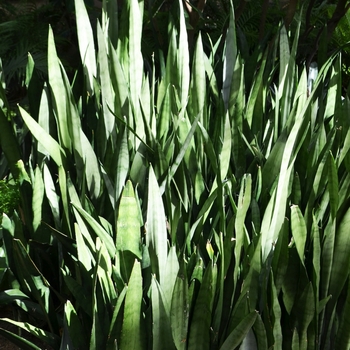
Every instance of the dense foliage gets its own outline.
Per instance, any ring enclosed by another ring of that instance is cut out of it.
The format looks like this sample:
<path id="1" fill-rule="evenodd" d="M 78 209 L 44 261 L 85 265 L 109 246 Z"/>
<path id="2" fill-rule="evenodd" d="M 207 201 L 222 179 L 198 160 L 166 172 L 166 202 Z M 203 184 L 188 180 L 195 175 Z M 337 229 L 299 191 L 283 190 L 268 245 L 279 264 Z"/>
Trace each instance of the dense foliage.
<path id="1" fill-rule="evenodd" d="M 0 319 L 35 336 L 54 349 L 233 349 L 348 349 L 350 344 L 349 223 L 350 162 L 349 95 L 342 96 L 342 55 L 336 51 L 320 64 L 300 64 L 297 59 L 301 20 L 292 32 L 282 25 L 267 47 L 248 51 L 239 46 L 232 5 L 228 9 L 230 19 L 224 37 L 209 43 L 211 50 L 204 49 L 204 35 L 194 36 L 193 50 L 189 50 L 189 30 L 182 1 L 171 11 L 168 26 L 167 51 L 163 61 L 141 53 L 145 33 L 140 25 L 149 26 L 142 1 L 128 0 L 119 16 L 115 1 L 104 1 L 100 20 L 92 26 L 83 0 L 74 0 L 81 67 L 71 81 L 58 57 L 52 28 L 48 29 L 47 80 L 43 82 L 30 54 L 26 68 L 25 84 L 29 103 L 19 107 L 19 116 L 14 115 L 6 97 L 3 74 L 0 87 L 0 110 L 1 170 L 10 184 L 17 184 L 20 196 L 19 206 L 15 185 L 11 210 L 4 210 L 1 226 L 0 265 L 0 305 L 13 305 L 18 319 Z M 0 327 L 0 333 L 24 349 L 39 349 L 34 343 L 13 332 Z"/>

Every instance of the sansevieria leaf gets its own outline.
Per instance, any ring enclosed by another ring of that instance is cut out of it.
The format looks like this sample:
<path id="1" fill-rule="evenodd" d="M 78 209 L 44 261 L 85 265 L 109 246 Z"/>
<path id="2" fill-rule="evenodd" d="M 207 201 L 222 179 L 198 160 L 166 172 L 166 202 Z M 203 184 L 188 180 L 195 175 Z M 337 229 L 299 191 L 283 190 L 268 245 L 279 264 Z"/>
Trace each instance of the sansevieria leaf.
<path id="1" fill-rule="evenodd" d="M 141 231 L 141 221 L 139 215 L 139 210 L 133 187 L 131 181 L 128 181 L 126 184 L 121 197 L 117 218 L 117 227 L 116 244 L 117 250 L 122 251 L 129 251 L 141 260 L 141 256 L 142 258 L 140 235 Z"/>
<path id="2" fill-rule="evenodd" d="M 54 109 L 56 114 L 56 118 L 58 130 L 58 135 L 60 142 L 61 146 L 69 150 L 71 149 L 71 138 L 69 132 L 69 125 L 67 115 L 67 108 L 66 91 L 63 80 L 62 75 L 59 58 L 58 58 L 54 40 L 53 32 L 51 27 L 49 27 L 48 44 L 48 71 L 49 85 L 52 92 L 53 97 Z M 42 145 L 50 152 L 44 144 Z M 51 156 L 55 159 L 52 153 Z"/>
<path id="3" fill-rule="evenodd" d="M 210 263 L 209 264 L 205 271 L 198 295 L 195 302 L 195 306 L 192 320 L 190 325 L 188 345 L 188 349 L 197 349 L 198 347 L 202 349 L 210 349 L 210 327 L 212 319 L 212 309 L 216 290 L 217 270 L 217 266 Z"/>
<path id="4" fill-rule="evenodd" d="M 150 251 L 151 257 L 154 261 L 155 272 L 158 272 L 160 280 L 162 280 L 166 265 L 167 257 L 167 233 L 165 212 L 160 190 L 152 166 L 150 166 L 149 170 L 148 193 L 146 232 L 146 242 Z"/>
<path id="5" fill-rule="evenodd" d="M 177 276 L 175 283 L 172 299 L 170 316 L 171 324 L 171 328 L 175 345 L 178 350 L 187 348 L 188 338 L 189 307 L 188 294 L 188 285 L 187 281 L 183 278 Z"/>
<path id="6" fill-rule="evenodd" d="M 63 150 L 60 146 L 58 142 L 49 134 L 30 116 L 26 110 L 19 106 L 20 111 L 23 119 L 31 132 L 38 142 L 40 142 L 45 148 L 53 159 L 57 165 L 59 167 L 63 165 L 65 152 Z"/>
<path id="7" fill-rule="evenodd" d="M 94 39 L 89 17 L 83 0 L 75 0 L 75 9 L 77 25 L 77 31 L 79 47 L 80 55 L 87 76 L 88 82 L 87 80 L 88 88 L 89 92 L 92 93 L 94 89 L 93 88 L 93 80 L 96 76 L 96 72 L 97 70 L 96 65 L 95 50 Z"/>
<path id="8" fill-rule="evenodd" d="M 35 176 L 33 192 L 32 205 L 34 217 L 33 218 L 33 227 L 34 231 L 36 231 L 41 223 L 42 215 L 42 206 L 44 195 L 44 184 L 43 180 L 42 173 L 39 167 L 37 166 L 35 170 Z"/>
<path id="9" fill-rule="evenodd" d="M 224 103 L 227 110 L 229 106 L 228 104 L 230 99 L 230 93 L 234 91 L 232 87 L 232 81 L 237 54 L 237 45 L 234 10 L 233 7 L 232 2 L 230 2 L 230 14 L 229 27 L 227 31 L 226 38 L 224 55 L 223 78 L 223 83 L 222 94 Z"/>
<path id="10" fill-rule="evenodd" d="M 164 293 L 164 303 L 166 308 L 169 313 L 170 310 L 171 302 L 173 294 L 174 286 L 175 285 L 179 270 L 179 264 L 175 246 L 172 246 L 169 250 L 166 265 L 165 273 L 160 281 L 160 285 Z"/>
<path id="11" fill-rule="evenodd" d="M 75 348 L 87 348 L 86 338 L 82 336 L 83 332 L 83 329 L 77 313 L 71 302 L 68 300 L 65 305 L 64 312 L 64 320 L 63 339 L 69 339 L 68 344 L 65 345 L 61 344 L 61 345 L 68 347 L 69 344 Z"/>
<path id="12" fill-rule="evenodd" d="M 73 204 L 73 205 L 77 212 L 79 216 L 81 216 L 93 230 L 96 235 L 97 236 L 103 241 L 111 257 L 114 257 L 116 249 L 112 238 L 101 225 L 100 223 L 99 223 L 89 214 L 82 208 L 78 205 L 74 203 Z"/>
<path id="13" fill-rule="evenodd" d="M 180 102 L 184 112 L 187 103 L 189 88 L 190 72 L 189 59 L 188 40 L 185 19 L 183 7 L 183 2 L 180 0 L 178 0 L 179 8 L 179 20 L 180 24 L 179 27 L 179 37 L 178 42 L 177 55 L 179 91 Z"/>
<path id="14" fill-rule="evenodd" d="M 141 267 L 140 262 L 135 260 L 134 266 L 129 281 L 125 299 L 124 316 L 120 346 L 121 349 L 133 349 L 137 350 L 146 349 L 146 343 L 142 336 L 143 332 L 142 328 L 143 319 L 141 311 L 142 297 L 142 284 Z"/>
<path id="15" fill-rule="evenodd" d="M 304 256 L 305 246 L 307 235 L 307 231 L 305 221 L 300 210 L 298 206 L 294 205 L 291 208 L 291 224 L 292 232 L 297 251 L 300 258 L 301 263 L 304 265 Z"/>
<path id="16" fill-rule="evenodd" d="M 165 347 L 170 350 L 175 349 L 174 343 L 172 338 L 172 334 L 170 326 L 170 317 L 169 310 L 166 304 L 165 296 L 158 282 L 155 277 L 152 278 L 151 289 L 152 315 L 152 322 L 153 344 L 152 348 L 155 350 L 160 350 Z"/>
<path id="17" fill-rule="evenodd" d="M 59 337 L 51 333 L 41 329 L 32 325 L 27 322 L 16 321 L 6 318 L 1 318 L 0 320 L 8 323 L 18 327 L 28 332 L 37 338 L 48 344 L 53 347 L 57 347 L 57 346 L 59 342 Z"/>
<path id="18" fill-rule="evenodd" d="M 329 317 L 326 321 L 328 326 L 332 325 L 330 324 L 331 319 L 330 316 L 334 311 L 333 309 L 335 306 L 339 296 L 347 280 L 349 275 L 350 251 L 350 237 L 348 233 L 348 229 L 350 222 L 350 209 L 348 209 L 345 214 L 339 226 L 335 239 L 333 261 L 332 268 L 330 276 L 329 288 L 329 292 L 332 296 L 332 298 L 327 305 L 326 310 L 326 315 Z"/>
<path id="19" fill-rule="evenodd" d="M 222 346 L 221 345 L 220 350 L 228 350 L 235 349 L 243 340 L 248 333 L 251 328 L 256 320 L 257 314 L 255 311 L 253 311 L 246 316 L 242 319 L 242 320 L 226 339 Z"/>

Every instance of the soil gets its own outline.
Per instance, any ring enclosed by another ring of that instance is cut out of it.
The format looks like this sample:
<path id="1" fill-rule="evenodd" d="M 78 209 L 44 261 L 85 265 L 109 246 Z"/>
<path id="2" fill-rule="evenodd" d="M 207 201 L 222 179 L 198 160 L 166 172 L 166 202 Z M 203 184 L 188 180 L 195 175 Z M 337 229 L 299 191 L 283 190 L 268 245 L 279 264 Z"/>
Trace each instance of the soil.
<path id="1" fill-rule="evenodd" d="M 19 348 L 15 345 L 5 338 L 1 336 L 0 337 L 0 350 L 18 350 Z"/>

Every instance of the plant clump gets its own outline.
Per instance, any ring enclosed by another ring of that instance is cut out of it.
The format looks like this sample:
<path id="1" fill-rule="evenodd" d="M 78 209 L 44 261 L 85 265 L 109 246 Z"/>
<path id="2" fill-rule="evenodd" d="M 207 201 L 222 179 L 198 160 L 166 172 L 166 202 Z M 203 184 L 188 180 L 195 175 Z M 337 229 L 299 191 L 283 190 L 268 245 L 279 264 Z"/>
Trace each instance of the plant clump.
<path id="1" fill-rule="evenodd" d="M 1 225 L 0 264 L 0 305 L 10 305 L 16 312 L 14 317 L 0 320 L 21 330 L 12 332 L 0 326 L 0 333 L 19 347 L 36 350 L 35 343 L 20 337 L 24 331 L 54 349 L 149 349 L 204 350 L 251 349 L 348 350 L 350 343 L 350 188 L 350 97 L 342 88 L 342 51 L 322 52 L 309 64 L 298 60 L 300 36 L 303 31 L 300 16 L 290 27 L 282 20 L 267 46 L 244 47 L 249 41 L 237 27 L 235 8 L 230 1 L 224 35 L 213 40 L 200 31 L 194 36 L 188 20 L 200 22 L 181 0 L 172 2 L 164 32 L 159 38 L 166 51 L 157 46 L 158 56 L 142 51 L 156 23 L 142 0 L 127 0 L 120 9 L 116 1 L 102 1 L 101 17 L 92 21 L 83 0 L 74 0 L 80 68 L 71 80 L 59 57 L 54 31 L 49 27 L 47 41 L 47 78 L 37 81 L 35 57 L 29 55 L 25 71 L 29 105 L 17 107 L 22 129 L 17 133 L 15 118 L 7 118 L 9 108 L 4 84 L 0 84 L 0 120 L 1 164 L 6 164 L 18 184 L 22 211 L 3 216 Z"/>

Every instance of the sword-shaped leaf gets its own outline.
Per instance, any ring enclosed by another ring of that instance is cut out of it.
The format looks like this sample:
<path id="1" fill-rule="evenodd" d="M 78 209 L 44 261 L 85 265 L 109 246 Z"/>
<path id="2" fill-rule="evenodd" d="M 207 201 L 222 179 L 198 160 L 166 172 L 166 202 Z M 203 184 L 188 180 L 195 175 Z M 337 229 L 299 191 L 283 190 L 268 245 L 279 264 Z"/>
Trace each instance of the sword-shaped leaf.
<path id="1" fill-rule="evenodd" d="M 54 106 L 54 110 L 56 114 L 56 121 L 58 129 L 58 135 L 61 146 L 69 150 L 71 149 L 71 138 L 69 130 L 69 125 L 67 115 L 67 108 L 66 91 L 62 77 L 62 75 L 59 58 L 58 58 L 55 46 L 54 38 L 52 29 L 49 26 L 48 45 L 48 70 L 49 84 L 50 88 L 51 88 Z M 50 150 L 43 144 L 44 147 L 50 152 Z M 50 153 L 50 154 L 54 159 L 56 161 L 53 155 Z M 39 142 L 41 141 L 36 137 Z"/>
<path id="2" fill-rule="evenodd" d="M 82 336 L 83 332 L 84 333 L 82 325 L 78 315 L 74 307 L 68 299 L 64 307 L 64 322 L 63 333 L 62 338 L 64 339 L 68 338 L 68 343 L 65 347 L 64 340 L 62 340 L 61 347 L 63 346 L 68 349 L 68 344 L 71 344 L 76 349 L 83 349 L 83 348 L 87 349 L 86 337 Z"/>
<path id="3" fill-rule="evenodd" d="M 91 228 L 96 235 L 97 236 L 103 241 L 111 257 L 114 257 L 116 250 L 114 243 L 112 238 L 101 225 L 101 224 L 96 221 L 91 215 L 86 212 L 83 208 L 78 205 L 74 203 L 72 203 L 73 207 L 77 210 L 77 215 L 81 216 Z"/>
<path id="4" fill-rule="evenodd" d="M 212 313 L 215 295 L 216 294 L 217 266 L 210 262 L 206 268 L 202 282 L 197 297 L 195 301 L 195 305 L 189 331 L 188 349 L 192 350 L 200 348 L 201 349 L 210 349 L 210 328 L 212 320 Z"/>
<path id="5" fill-rule="evenodd" d="M 33 192 L 32 202 L 33 218 L 33 226 L 34 232 L 36 231 L 41 223 L 42 217 L 42 207 L 45 189 L 44 191 L 44 184 L 43 180 L 42 173 L 39 167 L 37 166 L 35 170 L 35 174 Z"/>
<path id="6" fill-rule="evenodd" d="M 232 83 L 237 54 L 236 26 L 233 6 L 231 1 L 230 4 L 230 12 L 229 27 L 227 31 L 225 44 L 223 72 L 223 84 L 222 93 L 224 104 L 227 111 L 229 104 L 230 98 L 230 94 L 234 92 L 237 87 L 232 85 Z"/>
<path id="7" fill-rule="evenodd" d="M 116 227 L 117 232 L 116 239 L 116 246 L 118 251 L 131 251 L 134 255 L 140 259 L 142 258 L 141 245 L 140 234 L 141 236 L 141 220 L 138 206 L 137 201 L 132 184 L 129 180 L 126 184 L 121 197 L 118 214 L 117 216 Z"/>
<path id="8" fill-rule="evenodd" d="M 162 280 L 165 271 L 168 252 L 167 245 L 167 233 L 165 212 L 160 190 L 152 167 L 151 165 L 149 170 L 148 193 L 147 215 L 146 230 L 147 228 L 146 237 L 146 242 L 150 251 L 151 259 L 154 262 L 153 273 L 159 273 L 158 280 Z"/>
<path id="9" fill-rule="evenodd" d="M 304 255 L 306 239 L 307 239 L 307 230 L 304 218 L 298 206 L 294 205 L 291 208 L 291 229 L 293 237 L 299 257 L 302 264 L 304 265 L 305 256 Z"/>
<path id="10" fill-rule="evenodd" d="M 35 345 L 33 342 L 26 339 L 21 335 L 16 334 L 6 329 L 0 328 L 0 334 L 10 340 L 14 344 L 18 346 L 18 348 L 25 350 L 41 350 L 41 348 Z M 21 322 L 17 322 L 7 318 L 0 318 L 0 322 L 1 321 L 7 322 L 26 331 L 35 335 L 41 335 L 41 337 L 46 343 L 50 343 L 49 338 L 44 335 L 48 333 L 46 333 L 42 330 L 28 323 Z M 51 346 L 56 347 L 58 346 L 58 339 L 54 339 L 57 341 L 51 342 Z"/>
<path id="11" fill-rule="evenodd" d="M 75 0 L 75 10 L 77 26 L 77 30 L 79 49 L 81 60 L 83 64 L 87 78 L 87 86 L 90 94 L 93 94 L 94 88 L 94 81 L 93 81 L 96 76 L 97 71 L 96 64 L 95 51 L 94 38 L 91 26 L 89 17 L 83 0 Z"/>
<path id="12" fill-rule="evenodd" d="M 171 350 L 176 348 L 175 347 L 172 337 L 172 332 L 170 326 L 170 318 L 169 307 L 168 309 L 166 298 L 158 282 L 153 275 L 151 285 L 151 292 L 152 314 L 152 346 L 153 350 L 163 350 L 165 345 L 166 348 Z"/>
<path id="13" fill-rule="evenodd" d="M 146 344 L 142 336 L 143 332 L 142 327 L 143 318 L 141 310 L 142 298 L 142 279 L 140 262 L 135 261 L 129 282 L 125 298 L 124 317 L 121 335 L 120 348 L 123 349 L 133 349 L 137 350 L 146 348 Z"/>
<path id="14" fill-rule="evenodd" d="M 221 345 L 220 350 L 228 350 L 235 349 L 244 339 L 254 324 L 257 317 L 257 313 L 256 311 L 252 311 L 252 312 L 245 316 L 241 321 L 229 335 L 226 339 L 222 346 Z"/>
<path id="15" fill-rule="evenodd" d="M 178 350 L 182 349 L 183 350 L 187 349 L 188 338 L 189 309 L 188 288 L 188 284 L 186 279 L 177 276 L 175 283 L 174 290 L 172 295 L 172 299 L 170 315 L 171 326 L 173 337 L 174 342 Z"/>

